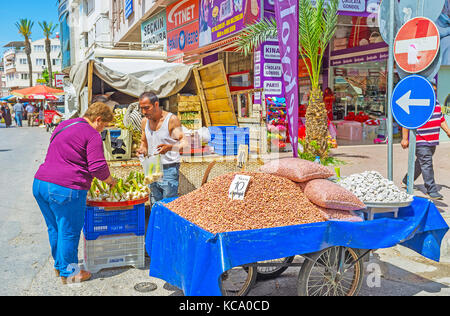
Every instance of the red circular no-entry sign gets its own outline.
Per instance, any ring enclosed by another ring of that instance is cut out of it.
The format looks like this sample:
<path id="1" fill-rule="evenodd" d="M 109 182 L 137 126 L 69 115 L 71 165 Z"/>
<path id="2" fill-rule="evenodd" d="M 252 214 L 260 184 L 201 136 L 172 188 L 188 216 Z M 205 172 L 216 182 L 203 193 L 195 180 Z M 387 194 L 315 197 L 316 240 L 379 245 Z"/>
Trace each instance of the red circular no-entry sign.
<path id="1" fill-rule="evenodd" d="M 403 70 L 409 73 L 417 73 L 423 71 L 431 65 L 438 54 L 440 43 L 440 37 L 439 32 L 434 22 L 427 18 L 421 17 L 416 17 L 405 23 L 398 32 L 394 42 L 394 57 L 398 66 Z"/>

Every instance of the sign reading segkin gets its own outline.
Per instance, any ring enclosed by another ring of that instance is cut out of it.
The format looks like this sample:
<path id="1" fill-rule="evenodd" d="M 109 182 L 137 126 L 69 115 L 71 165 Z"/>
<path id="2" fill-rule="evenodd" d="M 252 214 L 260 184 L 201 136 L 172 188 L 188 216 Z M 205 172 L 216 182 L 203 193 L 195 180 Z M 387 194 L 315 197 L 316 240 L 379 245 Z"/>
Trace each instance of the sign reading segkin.
<path id="1" fill-rule="evenodd" d="M 166 16 L 165 11 L 161 11 L 161 12 L 152 17 L 146 21 L 142 23 L 141 28 L 141 32 L 142 42 L 144 43 L 143 50 L 149 49 L 149 45 L 156 44 L 162 44 L 164 47 L 164 51 L 167 51 L 167 35 L 166 20 Z"/>

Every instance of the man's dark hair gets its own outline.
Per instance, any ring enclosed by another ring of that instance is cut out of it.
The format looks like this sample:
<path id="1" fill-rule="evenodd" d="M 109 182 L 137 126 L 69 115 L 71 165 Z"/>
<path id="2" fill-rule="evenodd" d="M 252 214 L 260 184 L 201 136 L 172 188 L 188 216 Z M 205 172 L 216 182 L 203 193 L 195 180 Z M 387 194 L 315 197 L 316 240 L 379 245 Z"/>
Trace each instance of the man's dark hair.
<path id="1" fill-rule="evenodd" d="M 156 104 L 154 103 L 159 102 L 159 99 L 155 93 L 151 92 L 145 92 L 140 95 L 139 100 L 147 99 L 149 100 L 151 104 Z"/>
<path id="2" fill-rule="evenodd" d="M 92 104 L 97 103 L 99 102 L 104 103 L 108 102 L 108 99 L 103 95 L 97 95 L 92 98 Z"/>

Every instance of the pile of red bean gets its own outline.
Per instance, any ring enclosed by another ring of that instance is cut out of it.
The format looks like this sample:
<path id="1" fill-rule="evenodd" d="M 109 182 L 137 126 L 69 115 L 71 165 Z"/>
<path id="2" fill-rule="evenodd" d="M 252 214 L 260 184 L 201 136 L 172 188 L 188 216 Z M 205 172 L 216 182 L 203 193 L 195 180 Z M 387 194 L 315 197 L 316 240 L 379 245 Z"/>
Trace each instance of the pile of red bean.
<path id="1" fill-rule="evenodd" d="M 310 202 L 306 197 L 300 187 L 290 180 L 286 178 L 263 173 L 241 172 L 239 174 L 247 175 L 251 177 L 244 200 L 233 200 L 228 197 L 229 188 L 234 178 L 237 173 L 229 173 L 215 178 L 198 189 L 177 199 L 166 205 L 167 208 L 200 227 L 212 233 L 216 233 L 267 228 L 310 223 L 322 222 L 327 219 L 317 206 Z"/>

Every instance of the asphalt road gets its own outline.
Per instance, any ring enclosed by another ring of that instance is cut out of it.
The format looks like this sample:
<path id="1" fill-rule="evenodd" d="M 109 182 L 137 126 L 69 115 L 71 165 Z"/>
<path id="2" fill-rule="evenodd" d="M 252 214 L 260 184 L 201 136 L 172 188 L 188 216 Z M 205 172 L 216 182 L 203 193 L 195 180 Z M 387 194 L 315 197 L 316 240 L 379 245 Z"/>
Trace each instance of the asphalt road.
<path id="1" fill-rule="evenodd" d="M 32 195 L 32 183 L 35 172 L 44 159 L 50 135 L 41 128 L 17 128 L 5 129 L 0 127 L 0 275 L 0 295 L 145 295 L 176 296 L 183 295 L 182 291 L 162 280 L 149 277 L 149 261 L 144 269 L 124 268 L 101 270 L 88 282 L 67 286 L 63 286 L 53 272 L 53 261 L 51 257 L 45 223 L 38 207 Z M 421 295 L 450 295 L 450 245 L 448 235 L 442 246 L 442 262 L 438 263 L 428 260 L 401 246 L 376 251 L 369 261 L 374 265 L 366 265 L 366 275 L 360 295 Z M 385 173 L 385 146 L 377 147 L 342 147 L 335 151 L 339 158 L 350 162 L 341 168 L 343 175 L 364 170 L 378 170 Z M 257 283 L 248 295 L 276 296 L 296 295 L 298 267 L 291 267 L 277 279 Z M 445 219 L 449 222 L 450 189 L 444 184 L 449 177 L 448 158 L 450 154 L 450 143 L 440 145 L 436 155 L 436 178 L 442 188 L 441 193 L 446 197 L 438 205 Z M 406 166 L 398 162 L 408 154 L 395 147 L 396 164 L 395 179 L 398 185 Z M 137 292 L 133 287 L 140 282 L 155 282 L 158 287 L 156 291 L 145 293 Z M 78 257 L 82 258 L 83 245 L 81 240 Z M 420 179 L 417 183 L 420 190 Z"/>

